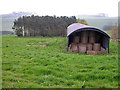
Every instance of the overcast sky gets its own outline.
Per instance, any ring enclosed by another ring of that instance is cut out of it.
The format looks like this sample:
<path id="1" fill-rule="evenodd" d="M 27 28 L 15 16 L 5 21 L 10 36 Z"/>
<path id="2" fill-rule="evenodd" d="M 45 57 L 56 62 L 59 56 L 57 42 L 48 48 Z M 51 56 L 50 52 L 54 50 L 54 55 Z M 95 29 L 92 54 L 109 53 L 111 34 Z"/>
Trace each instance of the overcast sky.
<path id="1" fill-rule="evenodd" d="M 17 12 L 21 11 L 26 12 L 33 12 L 38 14 L 39 15 L 55 15 L 59 16 L 64 15 L 68 16 L 79 15 L 83 15 L 87 14 L 90 15 L 94 15 L 99 13 L 103 13 L 107 14 L 111 17 L 118 16 L 118 1 L 120 0 L 1 0 L 0 9 L 0 14 L 5 14 L 13 12 Z"/>

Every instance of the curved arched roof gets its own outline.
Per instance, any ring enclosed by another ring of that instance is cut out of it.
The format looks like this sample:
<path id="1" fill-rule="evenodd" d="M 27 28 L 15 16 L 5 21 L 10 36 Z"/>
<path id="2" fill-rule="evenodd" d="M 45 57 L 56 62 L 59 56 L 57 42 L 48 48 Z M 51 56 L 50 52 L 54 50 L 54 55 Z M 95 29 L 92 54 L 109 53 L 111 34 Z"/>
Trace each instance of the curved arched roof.
<path id="1" fill-rule="evenodd" d="M 74 23 L 70 25 L 67 27 L 67 36 L 68 36 L 74 32 L 78 31 L 89 30 L 93 30 L 99 32 L 103 34 L 109 38 L 110 38 L 108 34 L 107 34 L 101 30 L 93 27 L 92 26 L 88 26 L 83 24 L 78 23 Z"/>

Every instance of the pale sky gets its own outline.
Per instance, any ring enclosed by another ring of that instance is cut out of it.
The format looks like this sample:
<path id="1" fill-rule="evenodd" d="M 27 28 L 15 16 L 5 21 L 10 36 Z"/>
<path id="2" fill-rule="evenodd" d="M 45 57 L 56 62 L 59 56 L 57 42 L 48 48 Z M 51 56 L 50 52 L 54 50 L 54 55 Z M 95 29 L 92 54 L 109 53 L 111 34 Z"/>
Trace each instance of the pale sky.
<path id="1" fill-rule="evenodd" d="M 120 0 L 1 0 L 0 3 L 1 3 L 0 6 L 0 14 L 5 14 L 9 13 L 22 11 L 25 12 L 33 12 L 38 14 L 39 15 L 53 15 L 62 16 L 66 15 L 64 16 L 82 15 L 95 15 L 99 13 L 103 13 L 107 14 L 111 17 L 118 16 L 118 1 Z"/>

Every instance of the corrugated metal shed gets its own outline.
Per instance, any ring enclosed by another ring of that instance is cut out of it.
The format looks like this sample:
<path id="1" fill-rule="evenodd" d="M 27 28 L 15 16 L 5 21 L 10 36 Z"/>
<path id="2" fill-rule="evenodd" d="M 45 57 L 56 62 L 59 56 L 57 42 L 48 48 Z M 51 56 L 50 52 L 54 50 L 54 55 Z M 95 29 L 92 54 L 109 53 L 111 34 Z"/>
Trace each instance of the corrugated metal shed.
<path id="1" fill-rule="evenodd" d="M 100 42 L 102 46 L 106 49 L 107 47 L 109 53 L 109 42 L 110 38 L 108 34 L 107 34 L 103 31 L 97 28 L 90 26 L 89 26 L 82 24 L 78 23 L 74 23 L 70 25 L 67 27 L 67 40 L 68 38 L 67 45 L 67 51 L 69 47 L 69 46 L 72 42 L 73 37 L 78 34 L 78 36 L 80 32 L 81 33 L 83 31 L 95 31 L 97 35 L 101 36 L 100 37 L 100 41 L 99 44 Z"/>

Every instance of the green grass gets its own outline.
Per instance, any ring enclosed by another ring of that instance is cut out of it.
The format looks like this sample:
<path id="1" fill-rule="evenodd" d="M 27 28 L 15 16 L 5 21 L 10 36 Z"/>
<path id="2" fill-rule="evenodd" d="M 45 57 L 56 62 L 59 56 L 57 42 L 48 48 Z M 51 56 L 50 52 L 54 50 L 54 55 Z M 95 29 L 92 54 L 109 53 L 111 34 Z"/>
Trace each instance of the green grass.
<path id="1" fill-rule="evenodd" d="M 46 37 L 32 37 L 20 38 L 13 36 L 3 36 L 2 41 L 3 41 L 2 46 L 2 81 L 2 87 L 5 88 L 54 88 L 69 88 L 67 87 L 75 88 L 79 88 L 83 87 L 88 88 L 117 88 L 118 86 L 118 50 L 117 43 L 113 42 L 110 42 L 110 53 L 108 54 L 94 55 L 89 55 L 77 53 L 71 53 L 66 51 L 67 38 L 63 37 L 56 37 L 52 38 Z M 27 47 L 28 44 L 32 45 L 37 44 L 35 45 L 44 44 L 49 41 L 49 45 L 46 47 L 32 46 L 34 47 Z"/>

